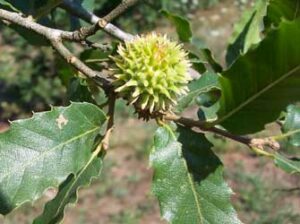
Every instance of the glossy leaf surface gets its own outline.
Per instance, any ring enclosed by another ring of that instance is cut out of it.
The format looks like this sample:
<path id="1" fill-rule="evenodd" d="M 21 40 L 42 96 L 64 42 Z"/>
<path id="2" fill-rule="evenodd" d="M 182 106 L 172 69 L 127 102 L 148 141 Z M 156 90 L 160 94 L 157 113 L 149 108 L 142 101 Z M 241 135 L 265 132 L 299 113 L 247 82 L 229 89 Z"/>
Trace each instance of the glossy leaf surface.
<path id="1" fill-rule="evenodd" d="M 299 43 L 300 37 L 300 20 L 291 22 L 287 21 L 283 22 L 277 29 L 269 33 L 267 37 L 262 41 L 258 47 L 240 58 L 226 71 L 222 75 L 219 80 L 221 84 L 222 96 L 219 105 L 218 120 L 213 124 L 221 124 L 230 131 L 237 134 L 247 134 L 256 132 L 263 129 L 264 125 L 277 119 L 281 111 L 289 104 L 299 101 L 300 97 L 300 47 Z"/>
<path id="2" fill-rule="evenodd" d="M 228 224 L 240 223 L 234 210 L 230 202 L 230 196 L 232 192 L 223 179 L 223 167 L 221 162 L 211 150 L 211 145 L 202 134 L 196 133 L 188 129 L 179 128 L 178 133 L 173 132 L 167 125 L 158 129 L 155 135 L 153 150 L 151 154 L 151 164 L 154 169 L 153 190 L 159 201 L 161 209 L 162 217 L 171 223 L 178 224 L 188 223 L 191 224 L 199 224 L 204 223 L 217 224 L 221 223 Z"/>
<path id="3" fill-rule="evenodd" d="M 0 173 L 0 213 L 5 214 L 27 201 L 33 201 L 40 197 L 45 190 L 51 187 L 56 187 L 71 174 L 75 174 L 86 164 L 90 157 L 96 135 L 99 133 L 101 126 L 106 120 L 104 113 L 95 106 L 87 103 L 74 103 L 67 107 L 55 107 L 50 112 L 37 113 L 30 119 L 16 121 L 12 122 L 10 129 L 7 132 L 0 134 L 0 162 L 1 166 Z"/>
<path id="4" fill-rule="evenodd" d="M 97 155 L 92 155 L 89 161 L 84 167 L 78 174 L 69 176 L 59 187 L 59 191 L 55 198 L 46 204 L 44 209 L 43 214 L 34 220 L 33 224 L 46 224 L 57 223 L 63 219 L 65 207 L 70 203 L 75 203 L 77 200 L 77 192 L 80 187 L 86 186 L 90 184 L 92 178 L 95 178 L 99 176 L 102 165 L 102 159 L 97 157 Z"/>

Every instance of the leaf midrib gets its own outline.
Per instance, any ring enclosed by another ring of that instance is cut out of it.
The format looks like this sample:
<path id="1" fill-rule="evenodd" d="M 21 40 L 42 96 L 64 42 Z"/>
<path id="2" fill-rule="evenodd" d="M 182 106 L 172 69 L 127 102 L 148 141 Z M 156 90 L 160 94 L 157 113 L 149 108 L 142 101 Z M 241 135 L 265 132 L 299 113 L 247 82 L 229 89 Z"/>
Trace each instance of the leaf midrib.
<path id="1" fill-rule="evenodd" d="M 180 161 L 182 162 L 185 169 L 186 169 L 186 173 L 187 175 L 188 181 L 190 185 L 191 190 L 195 199 L 196 204 L 197 208 L 197 212 L 200 220 L 200 224 L 204 223 L 203 222 L 204 217 L 202 216 L 200 202 L 198 197 L 197 194 L 196 188 L 193 182 L 193 179 L 190 173 L 189 174 L 188 166 L 183 156 L 182 145 L 183 144 L 179 144 L 180 148 L 179 150 L 181 151 L 179 155 L 182 155 L 180 156 L 179 157 Z M 171 128 L 167 125 L 164 125 L 164 126 L 168 132 L 169 132 L 171 136 L 173 141 L 177 142 L 177 139 Z"/>
<path id="2" fill-rule="evenodd" d="M 96 127 L 92 129 L 74 137 L 64 142 L 63 142 L 56 146 L 44 151 L 45 152 L 40 153 L 37 157 L 31 160 L 27 163 L 26 163 L 22 166 L 21 167 L 23 168 L 18 167 L 18 169 L 14 169 L 9 172 L 8 172 L 3 176 L 2 176 L 1 180 L 2 180 L 7 177 L 10 176 L 16 172 L 16 171 L 25 170 L 26 168 L 27 167 L 34 164 L 37 160 L 44 157 L 44 156 L 52 151 L 76 140 L 95 131 L 100 129 L 100 127 Z"/>
<path id="3" fill-rule="evenodd" d="M 198 197 L 197 194 L 196 188 L 194 184 L 193 179 L 190 173 L 189 173 L 187 165 L 183 158 L 182 158 L 184 165 L 185 169 L 186 168 L 188 180 L 190 184 L 191 189 L 193 194 L 194 199 L 195 197 L 195 202 L 197 207 L 197 211 L 199 216 L 200 222 L 202 224 L 203 222 L 204 217 L 202 215 L 200 202 Z"/>
<path id="4" fill-rule="evenodd" d="M 212 123 L 214 127 L 214 125 L 221 123 L 233 115 L 238 112 L 250 103 L 256 99 L 276 85 L 287 78 L 291 75 L 293 75 L 296 71 L 300 70 L 300 65 L 297 66 L 288 72 L 286 73 L 278 79 L 271 83 L 261 90 L 249 98 L 238 106 L 236 107 L 220 119 L 219 119 Z"/>

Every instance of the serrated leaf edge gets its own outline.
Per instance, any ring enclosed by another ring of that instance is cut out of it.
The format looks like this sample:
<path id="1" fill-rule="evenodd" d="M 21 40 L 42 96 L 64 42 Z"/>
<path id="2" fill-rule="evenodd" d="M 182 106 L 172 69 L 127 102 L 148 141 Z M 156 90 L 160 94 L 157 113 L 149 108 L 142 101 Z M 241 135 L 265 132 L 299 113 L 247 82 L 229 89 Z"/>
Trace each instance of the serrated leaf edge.
<path id="1" fill-rule="evenodd" d="M 33 112 L 33 113 L 32 117 L 26 119 L 22 119 L 13 121 L 9 121 L 9 122 L 11 126 L 8 130 L 2 133 L 0 133 L 0 135 L 2 135 L 9 131 L 15 124 L 18 124 L 35 119 L 38 116 L 45 114 L 50 113 L 56 110 L 62 109 L 66 110 L 74 106 L 75 105 L 87 105 L 92 106 L 99 110 L 99 108 L 93 104 L 84 102 L 72 102 L 71 100 L 70 105 L 69 105 L 65 107 L 61 106 L 59 107 L 55 107 L 51 105 L 51 107 L 49 111 L 37 112 Z M 40 194 L 36 194 L 34 195 L 36 196 L 31 199 L 26 200 L 21 203 L 17 204 L 16 203 L 12 210 L 12 211 L 17 209 L 21 207 L 24 204 L 30 201 L 31 205 L 46 192 L 50 189 L 53 189 L 58 187 L 60 183 L 58 183 L 47 188 L 42 192 Z M 108 119 L 102 110 L 98 111 L 101 112 L 105 119 Z M 101 127 L 98 127 L 94 129 L 93 130 L 96 131 L 96 129 L 101 129 Z M 76 173 L 72 172 L 68 175 L 72 174 L 75 175 L 75 174 Z M 56 146 L 52 148 L 56 148 L 58 146 Z M 4 175 L 5 178 L 8 175 Z M 90 130 L 90 134 L 92 131 L 92 130 Z M 60 182 L 62 181 L 57 181 Z"/>
<path id="2" fill-rule="evenodd" d="M 89 160 L 76 176 L 74 174 L 74 178 L 77 179 L 72 183 L 62 200 L 59 207 L 56 210 L 54 217 L 56 217 L 61 209 L 61 206 L 63 206 L 65 201 L 66 199 L 67 201 L 67 196 L 65 195 L 69 195 L 71 190 L 76 184 L 80 178 L 81 176 L 88 167 L 97 157 L 102 147 L 102 145 L 99 145 L 97 149 L 97 150 L 94 151 Z M 82 188 L 90 186 L 91 182 L 98 177 L 94 176 L 92 177 L 91 177 L 88 183 L 78 187 L 76 190 L 75 195 L 76 193 L 76 202 L 70 204 L 75 204 L 77 202 L 78 198 L 78 191 Z M 65 207 L 63 208 L 62 212 L 64 213 L 65 210 L 68 204 L 69 204 L 71 203 L 67 203 Z M 64 216 L 60 222 L 61 223 L 62 223 L 64 219 Z M 102 168 L 101 166 L 101 170 L 100 168 L 99 173 L 101 172 Z M 46 208 L 45 206 L 44 209 Z M 42 216 L 43 212 L 41 215 Z M 32 223 L 34 224 L 34 222 Z"/>

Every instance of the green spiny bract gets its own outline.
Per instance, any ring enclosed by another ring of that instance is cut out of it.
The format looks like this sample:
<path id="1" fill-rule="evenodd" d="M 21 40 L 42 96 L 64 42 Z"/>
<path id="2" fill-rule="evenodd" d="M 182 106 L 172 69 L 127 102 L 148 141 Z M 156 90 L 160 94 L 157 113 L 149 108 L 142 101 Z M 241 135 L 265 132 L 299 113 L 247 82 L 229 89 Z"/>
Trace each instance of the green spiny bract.
<path id="1" fill-rule="evenodd" d="M 188 73 L 190 63 L 187 58 L 187 53 L 183 50 L 181 45 L 171 41 L 166 36 L 158 35 L 154 33 L 139 37 L 118 46 L 118 56 L 112 57 L 117 67 L 114 71 L 114 80 L 113 84 L 117 93 L 131 104 L 135 106 L 136 110 L 141 117 L 147 118 L 156 116 L 170 110 L 176 103 L 179 96 L 186 94 L 188 90 L 187 85 L 191 78 Z"/>

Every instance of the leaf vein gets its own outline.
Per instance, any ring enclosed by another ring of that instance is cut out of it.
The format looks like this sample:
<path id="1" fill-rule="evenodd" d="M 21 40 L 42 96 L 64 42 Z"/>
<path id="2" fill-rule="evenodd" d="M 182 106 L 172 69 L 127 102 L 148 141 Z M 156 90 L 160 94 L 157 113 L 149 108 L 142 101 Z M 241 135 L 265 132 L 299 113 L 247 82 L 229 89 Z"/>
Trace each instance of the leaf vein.
<path id="1" fill-rule="evenodd" d="M 35 162 L 40 158 L 44 157 L 47 154 L 56 149 L 62 147 L 60 146 L 64 146 L 67 144 L 77 140 L 78 139 L 82 137 L 98 130 L 100 128 L 98 127 L 85 132 L 70 139 L 66 141 L 61 143 L 56 146 L 44 151 L 45 152 L 40 153 L 37 157 L 31 160 L 27 163 L 26 163 L 22 166 L 17 169 L 13 169 L 9 172 L 8 172 L 3 176 L 2 176 L 1 180 L 9 176 L 10 176 L 16 172 L 16 171 L 23 170 L 30 165 L 31 165 Z"/>
<path id="2" fill-rule="evenodd" d="M 227 119 L 239 111 L 250 103 L 254 100 L 261 96 L 263 94 L 270 89 L 282 81 L 295 73 L 299 70 L 300 70 L 300 65 L 298 65 L 298 66 L 292 69 L 276 80 L 268 85 L 252 96 L 236 107 L 228 113 L 223 117 L 219 119 L 212 123 L 212 125 L 218 124 L 223 122 L 223 121 Z"/>

